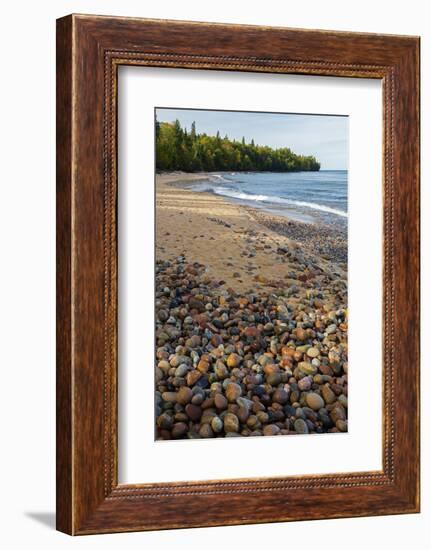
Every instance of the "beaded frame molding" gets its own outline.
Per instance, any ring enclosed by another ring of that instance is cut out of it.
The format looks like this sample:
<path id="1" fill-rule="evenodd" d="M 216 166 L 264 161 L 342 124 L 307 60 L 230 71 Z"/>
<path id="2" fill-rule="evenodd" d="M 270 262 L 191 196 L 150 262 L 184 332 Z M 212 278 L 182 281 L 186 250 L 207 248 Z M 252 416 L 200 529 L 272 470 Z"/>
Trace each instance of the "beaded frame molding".
<path id="1" fill-rule="evenodd" d="M 71 15 L 57 20 L 57 529 L 69 534 L 81 534 L 406 513 L 419 512 L 419 37 L 302 30 L 282 28 L 79 15 Z M 119 65 L 183 68 L 382 79 L 383 89 L 383 245 L 383 410 L 382 471 L 194 482 L 125 485 L 118 483 L 117 388 L 117 71 Z"/>

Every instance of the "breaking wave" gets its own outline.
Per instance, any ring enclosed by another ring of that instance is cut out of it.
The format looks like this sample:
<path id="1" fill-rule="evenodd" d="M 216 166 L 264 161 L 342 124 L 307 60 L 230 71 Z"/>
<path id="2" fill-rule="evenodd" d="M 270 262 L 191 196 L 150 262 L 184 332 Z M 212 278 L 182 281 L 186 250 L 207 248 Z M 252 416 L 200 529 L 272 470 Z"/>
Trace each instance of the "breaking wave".
<path id="1" fill-rule="evenodd" d="M 194 190 L 202 192 L 211 192 L 215 194 L 228 197 L 234 199 L 245 201 L 288 205 L 308 208 L 347 218 L 348 216 L 347 212 L 325 205 L 304 201 L 298 201 L 291 199 L 261 194 L 252 194 L 239 190 L 235 190 L 228 187 L 213 185 L 209 182 L 203 182 L 193 187 Z M 211 176 L 226 182 L 230 181 L 218 175 L 213 175 Z"/>

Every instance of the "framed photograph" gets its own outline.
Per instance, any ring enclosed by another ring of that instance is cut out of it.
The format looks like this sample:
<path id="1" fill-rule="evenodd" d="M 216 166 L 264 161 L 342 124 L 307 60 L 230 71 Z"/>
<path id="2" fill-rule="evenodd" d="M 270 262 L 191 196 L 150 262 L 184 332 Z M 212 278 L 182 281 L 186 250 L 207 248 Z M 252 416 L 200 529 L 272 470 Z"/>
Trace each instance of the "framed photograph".
<path id="1" fill-rule="evenodd" d="M 108 17 L 72 15 L 57 20 L 57 528 L 70 535 L 419 512 L 419 37 Z"/>

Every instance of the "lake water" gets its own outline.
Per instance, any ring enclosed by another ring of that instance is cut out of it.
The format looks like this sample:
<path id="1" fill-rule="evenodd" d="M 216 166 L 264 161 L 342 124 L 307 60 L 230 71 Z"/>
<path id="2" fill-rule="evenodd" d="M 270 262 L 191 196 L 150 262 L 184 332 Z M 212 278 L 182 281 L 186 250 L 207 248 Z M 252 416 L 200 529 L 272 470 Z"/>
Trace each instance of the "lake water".
<path id="1" fill-rule="evenodd" d="M 229 200 L 255 207 L 302 221 L 311 222 L 316 221 L 334 223 L 342 227 L 347 226 L 348 171 L 322 170 L 315 172 L 297 172 L 281 173 L 265 172 L 211 173 L 209 180 L 194 183 L 189 187 L 195 191 L 209 192 L 222 196 Z"/>

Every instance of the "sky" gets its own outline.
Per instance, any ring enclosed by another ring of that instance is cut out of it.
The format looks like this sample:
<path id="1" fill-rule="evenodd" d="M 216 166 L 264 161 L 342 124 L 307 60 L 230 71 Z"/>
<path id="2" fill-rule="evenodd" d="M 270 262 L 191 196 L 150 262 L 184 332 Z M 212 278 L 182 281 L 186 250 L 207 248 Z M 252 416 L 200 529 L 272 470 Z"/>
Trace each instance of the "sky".
<path id="1" fill-rule="evenodd" d="M 253 138 L 256 144 L 269 146 L 273 148 L 288 147 L 296 154 L 312 155 L 321 163 L 321 170 L 346 170 L 348 166 L 348 116 L 288 114 L 232 111 L 219 111 L 184 109 L 156 108 L 156 114 L 158 122 L 172 122 L 178 119 L 183 127 L 189 129 L 195 120 L 197 133 L 205 133 L 209 135 L 216 135 L 218 129 L 222 138 L 227 134 L 230 139 L 242 140 L 243 135 L 248 144 Z"/>

